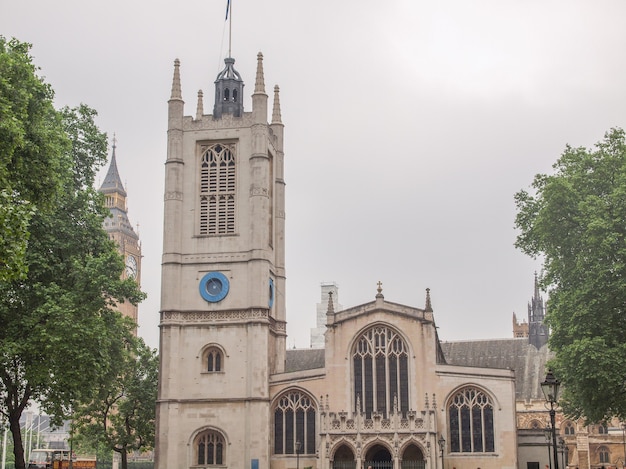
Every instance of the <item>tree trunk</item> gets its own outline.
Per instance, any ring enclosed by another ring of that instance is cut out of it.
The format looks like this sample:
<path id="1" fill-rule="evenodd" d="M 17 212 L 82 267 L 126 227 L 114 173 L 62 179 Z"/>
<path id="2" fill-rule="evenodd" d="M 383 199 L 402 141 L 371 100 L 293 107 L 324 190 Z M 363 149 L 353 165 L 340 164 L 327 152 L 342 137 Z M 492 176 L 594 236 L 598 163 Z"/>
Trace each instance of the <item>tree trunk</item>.
<path id="1" fill-rule="evenodd" d="M 127 451 L 124 449 L 120 452 L 121 458 L 121 469 L 127 469 L 128 461 L 127 455 Z"/>
<path id="2" fill-rule="evenodd" d="M 26 469 L 26 464 L 24 458 L 24 450 L 19 419 L 20 421 L 21 412 L 10 412 L 9 417 L 10 430 L 11 432 L 14 444 L 15 469 Z"/>

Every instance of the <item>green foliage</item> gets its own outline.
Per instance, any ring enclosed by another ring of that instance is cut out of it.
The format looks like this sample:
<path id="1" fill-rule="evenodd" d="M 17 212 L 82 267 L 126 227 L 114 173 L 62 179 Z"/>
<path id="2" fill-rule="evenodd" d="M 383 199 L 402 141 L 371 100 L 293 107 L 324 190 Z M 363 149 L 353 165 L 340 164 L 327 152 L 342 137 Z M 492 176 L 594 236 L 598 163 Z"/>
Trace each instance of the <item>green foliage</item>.
<path id="1" fill-rule="evenodd" d="M 155 351 L 148 348 L 140 338 L 131 342 L 112 371 L 113 376 L 105 376 L 99 386 L 99 391 L 90 402 L 78 408 L 74 418 L 73 426 L 83 442 L 91 442 L 92 447 L 101 443 L 122 456 L 122 469 L 127 469 L 127 455 L 135 451 L 144 451 L 153 448 L 155 433 L 155 416 L 158 374 L 158 357 Z"/>
<path id="2" fill-rule="evenodd" d="M 28 224 L 35 209 L 48 210 L 61 189 L 59 176 L 66 172 L 70 163 L 66 150 L 70 143 L 62 128 L 61 116 L 53 108 L 53 90 L 36 75 L 36 69 L 29 54 L 30 45 L 13 39 L 8 41 L 0 35 L 0 282 L 25 276 L 27 269 L 24 257 L 29 236 Z"/>
<path id="3" fill-rule="evenodd" d="M 592 421 L 602 421 L 614 416 L 626 419 L 626 276 L 626 146 L 624 130 L 612 128 L 593 150 L 568 147 L 553 166 L 554 175 L 536 175 L 532 184 L 533 194 L 522 190 L 515 195 L 517 209 L 516 226 L 520 231 L 515 245 L 528 255 L 543 258 L 544 266 L 542 284 L 550 289 L 547 321 L 551 329 L 550 346 L 557 356 L 551 365 L 555 374 L 564 383 L 563 408 L 574 417 L 583 416 Z"/>
<path id="4" fill-rule="evenodd" d="M 92 187 L 97 171 L 106 161 L 106 135 L 99 131 L 94 121 L 96 112 L 84 105 L 72 109 L 54 110 L 51 103 L 52 91 L 37 78 L 28 53 L 28 45 L 0 38 L 0 176 L 5 198 L 23 201 L 22 210 L 32 210 L 19 227 L 0 226 L 1 233 L 22 233 L 29 243 L 9 248 L 23 257 L 20 261 L 6 258 L 18 276 L 5 270 L 0 287 L 0 411 L 7 417 L 13 438 L 16 468 L 24 468 L 24 452 L 18 420 L 29 400 L 35 400 L 58 423 L 70 414 L 71 408 L 92 400 L 106 378 L 115 375 L 112 371 L 132 340 L 131 331 L 134 326 L 117 311 L 117 304 L 125 299 L 137 304 L 144 297 L 133 280 L 121 278 L 124 266 L 122 256 L 101 226 L 108 211 L 103 205 L 103 197 Z M 3 204 L 0 208 L 0 217 L 8 210 Z M 6 219 L 20 219 L 13 214 Z"/>

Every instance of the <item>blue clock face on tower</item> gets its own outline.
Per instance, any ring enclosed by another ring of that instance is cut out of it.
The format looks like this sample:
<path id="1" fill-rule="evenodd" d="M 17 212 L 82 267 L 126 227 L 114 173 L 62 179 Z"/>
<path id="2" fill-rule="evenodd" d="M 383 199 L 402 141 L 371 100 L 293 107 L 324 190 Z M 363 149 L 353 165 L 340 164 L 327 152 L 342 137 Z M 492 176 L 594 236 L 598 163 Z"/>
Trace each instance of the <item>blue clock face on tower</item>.
<path id="1" fill-rule="evenodd" d="M 199 286 L 199 291 L 202 298 L 209 302 L 219 302 L 227 296 L 229 289 L 229 282 L 226 276 L 220 272 L 209 272 L 202 277 Z"/>

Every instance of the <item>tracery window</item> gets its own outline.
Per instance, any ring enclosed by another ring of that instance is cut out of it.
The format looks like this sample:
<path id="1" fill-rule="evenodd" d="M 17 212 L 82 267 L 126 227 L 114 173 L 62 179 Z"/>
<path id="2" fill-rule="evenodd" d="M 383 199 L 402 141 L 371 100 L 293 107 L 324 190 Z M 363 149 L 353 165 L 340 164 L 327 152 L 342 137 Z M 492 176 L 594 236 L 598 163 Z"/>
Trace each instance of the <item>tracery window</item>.
<path id="1" fill-rule="evenodd" d="M 221 351 L 217 348 L 213 347 L 206 352 L 205 351 L 206 369 L 207 372 L 218 372 L 222 371 L 223 356 Z"/>
<path id="2" fill-rule="evenodd" d="M 194 445 L 195 449 L 195 460 L 198 466 L 204 466 L 225 465 L 225 456 L 224 452 L 225 446 L 224 439 L 222 435 L 214 431 L 209 430 L 202 433 L 197 437 Z"/>
<path id="3" fill-rule="evenodd" d="M 575 428 L 571 421 L 570 423 L 569 421 L 565 423 L 564 430 L 564 434 L 567 435 L 574 435 L 575 433 Z"/>
<path id="4" fill-rule="evenodd" d="M 280 397 L 277 401 L 274 413 L 274 454 L 296 454 L 296 443 L 300 441 L 300 447 L 299 454 L 315 454 L 316 420 L 315 402 L 307 395 L 299 391 L 288 391 Z"/>
<path id="5" fill-rule="evenodd" d="M 356 411 L 365 413 L 366 418 L 371 418 L 372 413 L 377 412 L 387 416 L 396 409 L 402 413 L 408 412 L 409 408 L 408 346 L 398 332 L 388 327 L 380 325 L 371 328 L 364 332 L 356 341 L 352 352 L 354 387 L 354 399 Z"/>
<path id="6" fill-rule="evenodd" d="M 602 424 L 598 425 L 598 433 L 601 434 L 608 434 L 608 428 L 606 424 L 604 423 L 600 423 Z"/>
<path id="7" fill-rule="evenodd" d="M 492 401 L 489 396 L 479 389 L 472 387 L 467 387 L 456 393 L 449 402 L 448 409 L 450 428 L 450 452 L 494 452 L 494 414 Z"/>
<path id="8" fill-rule="evenodd" d="M 235 144 L 215 144 L 202 147 L 200 183 L 200 235 L 216 235 L 231 234 L 235 232 L 235 182 L 236 170 Z"/>
<path id="9" fill-rule="evenodd" d="M 604 446 L 603 446 L 598 449 L 599 457 L 599 462 L 602 463 L 609 463 L 610 456 L 608 448 Z"/>

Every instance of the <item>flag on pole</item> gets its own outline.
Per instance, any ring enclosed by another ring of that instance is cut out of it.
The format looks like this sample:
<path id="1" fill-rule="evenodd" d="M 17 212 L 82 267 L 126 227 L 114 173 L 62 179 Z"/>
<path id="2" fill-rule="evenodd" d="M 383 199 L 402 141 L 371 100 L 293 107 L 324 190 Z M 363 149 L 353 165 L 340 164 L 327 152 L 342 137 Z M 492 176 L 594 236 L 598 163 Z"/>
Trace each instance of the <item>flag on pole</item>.
<path id="1" fill-rule="evenodd" d="M 230 0 L 227 0 L 226 15 L 225 20 L 228 20 L 229 9 L 230 5 Z"/>

